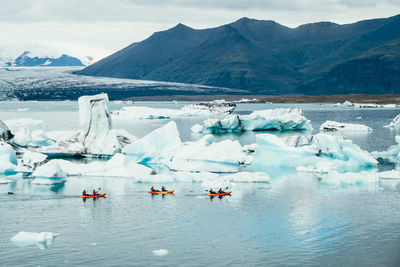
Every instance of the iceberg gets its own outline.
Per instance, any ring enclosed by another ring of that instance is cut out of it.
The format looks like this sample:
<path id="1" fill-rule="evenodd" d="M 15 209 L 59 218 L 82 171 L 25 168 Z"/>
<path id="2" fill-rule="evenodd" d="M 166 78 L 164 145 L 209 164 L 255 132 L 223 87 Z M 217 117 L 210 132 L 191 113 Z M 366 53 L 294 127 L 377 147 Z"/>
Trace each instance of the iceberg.
<path id="1" fill-rule="evenodd" d="M 0 140 L 7 141 L 11 140 L 14 137 L 10 130 L 7 126 L 7 125 L 3 123 L 4 122 L 0 120 Z"/>
<path id="2" fill-rule="evenodd" d="M 347 100 L 346 101 L 342 103 L 338 103 L 333 106 L 340 107 L 346 107 L 363 108 L 381 108 L 385 107 L 390 108 L 394 106 L 391 104 L 386 105 L 382 105 L 374 103 L 353 103 Z"/>
<path id="3" fill-rule="evenodd" d="M 14 173 L 18 163 L 16 154 L 12 146 L 8 144 L 3 141 L 0 141 L 0 174 L 12 174 Z"/>
<path id="4" fill-rule="evenodd" d="M 133 143 L 126 146 L 122 149 L 122 152 L 128 155 L 136 157 L 138 161 L 146 161 L 155 162 L 172 151 L 180 147 L 182 144 L 180 137 L 180 135 L 175 122 L 172 121 L 153 131 L 144 137 L 133 142 Z"/>
<path id="5" fill-rule="evenodd" d="M 185 105 L 181 110 L 182 115 L 202 115 L 206 116 L 217 115 L 229 114 L 233 112 L 236 107 L 237 106 L 233 103 L 227 101 L 223 99 L 221 100 L 217 100 L 195 104 Z"/>
<path id="6" fill-rule="evenodd" d="M 36 120 L 28 118 L 17 118 L 19 119 L 5 120 L 3 121 L 11 131 L 14 136 L 12 140 L 14 144 L 25 147 L 30 145 L 37 146 L 48 145 L 53 144 L 48 138 L 46 134 L 48 130 L 47 124 L 40 120 Z"/>
<path id="7" fill-rule="evenodd" d="M 18 245 L 24 246 L 29 245 L 33 245 L 35 244 L 39 246 L 39 248 L 44 249 L 48 246 L 52 244 L 57 236 L 60 236 L 57 234 L 55 234 L 51 232 L 24 232 L 22 231 L 17 234 L 11 238 L 11 242 L 12 242 Z"/>
<path id="8" fill-rule="evenodd" d="M 380 158 L 389 160 L 391 162 L 398 163 L 400 159 L 400 135 L 395 136 L 395 140 L 397 144 L 390 146 L 387 151 L 381 151 L 383 152 L 374 151 L 370 154 L 376 158 Z"/>
<path id="9" fill-rule="evenodd" d="M 63 170 L 61 165 L 63 161 L 61 160 L 51 160 L 49 161 L 43 165 L 39 166 L 32 174 L 32 176 L 36 177 L 53 178 L 59 178 L 66 177 L 67 175 Z"/>
<path id="10" fill-rule="evenodd" d="M 186 105 L 180 109 L 155 108 L 143 106 L 127 106 L 122 108 L 122 109 L 111 112 L 113 119 L 124 120 L 147 119 L 168 119 L 173 117 L 186 116 L 214 116 L 224 114 L 229 114 L 235 109 L 236 105 L 231 103 L 224 100 L 217 100 L 203 103 Z"/>
<path id="11" fill-rule="evenodd" d="M 370 127 L 360 124 L 345 123 L 341 123 L 334 121 L 329 121 L 329 120 L 325 122 L 320 126 L 320 131 L 329 131 L 333 132 L 340 131 L 354 131 L 367 132 L 371 132 L 372 130 Z"/>
<path id="12" fill-rule="evenodd" d="M 400 127 L 400 114 L 398 114 L 389 124 L 384 127 L 388 127 L 391 128 L 396 128 Z"/>
<path id="13" fill-rule="evenodd" d="M 170 152 L 169 157 L 164 157 L 163 163 L 171 170 L 180 171 L 203 171 L 223 173 L 226 172 L 238 172 L 240 165 L 246 162 L 246 156 L 241 145 L 238 141 L 226 140 L 215 143 L 213 135 L 207 135 L 197 141 L 191 142 L 185 142 L 182 146 L 175 150 Z"/>
<path id="14" fill-rule="evenodd" d="M 311 170 L 315 168 L 321 168 L 321 166 L 332 166 L 339 171 L 357 171 L 370 168 L 375 168 L 378 162 L 366 151 L 362 150 L 350 140 L 346 140 L 341 137 L 337 137 L 326 134 L 321 133 L 311 136 L 298 136 L 297 138 L 289 137 L 280 137 L 270 134 L 261 134 L 256 136 L 257 144 L 257 150 L 254 156 L 253 166 L 257 168 L 274 167 L 293 169 L 303 166 L 304 167 L 296 170 L 300 171 Z"/>
<path id="15" fill-rule="evenodd" d="M 18 164 L 18 168 L 24 171 L 23 167 L 24 169 L 25 167 L 25 171 L 30 171 L 34 169 L 40 164 L 44 162 L 47 158 L 47 155 L 40 153 L 34 152 L 27 150 L 23 152 L 24 153 L 20 162 L 20 164 Z"/>
<path id="16" fill-rule="evenodd" d="M 219 133 L 251 131 L 265 131 L 270 130 L 283 131 L 312 130 L 311 122 L 302 115 L 302 110 L 298 108 L 290 109 L 292 108 L 279 108 L 277 109 L 261 110 L 255 111 L 248 115 L 239 115 L 231 114 L 222 119 L 210 118 L 203 122 L 203 126 L 199 125 L 192 126 L 192 131 L 202 133 Z"/>
<path id="17" fill-rule="evenodd" d="M 154 171 L 150 168 L 145 166 L 137 163 L 133 160 L 129 158 L 125 155 L 117 153 L 110 160 L 105 163 L 103 176 L 109 176 L 128 177 L 132 177 L 136 179 L 141 179 L 142 177 L 146 177 L 150 176 Z"/>
<path id="18" fill-rule="evenodd" d="M 121 146 L 116 135 L 112 130 L 111 116 L 109 110 L 109 105 L 108 94 L 101 94 L 90 96 L 83 96 L 78 99 L 79 109 L 79 115 L 80 123 L 83 129 L 79 137 L 79 139 L 83 145 L 84 153 L 94 154 L 111 155 L 121 150 Z"/>

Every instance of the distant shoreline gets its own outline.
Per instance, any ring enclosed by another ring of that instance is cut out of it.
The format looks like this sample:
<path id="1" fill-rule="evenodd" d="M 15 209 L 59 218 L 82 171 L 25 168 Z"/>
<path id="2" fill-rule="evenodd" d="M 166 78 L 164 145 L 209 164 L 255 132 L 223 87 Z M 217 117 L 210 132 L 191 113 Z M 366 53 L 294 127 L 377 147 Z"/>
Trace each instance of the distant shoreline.
<path id="1" fill-rule="evenodd" d="M 264 103 L 268 102 L 277 103 L 342 103 L 347 100 L 351 102 L 358 103 L 394 104 L 400 104 L 400 94 L 371 95 L 361 94 L 347 94 L 345 95 L 331 95 L 309 96 L 282 96 L 260 95 L 181 95 L 159 96 L 145 96 L 131 97 L 125 100 L 142 101 L 174 101 L 172 100 L 181 101 L 209 101 L 219 99 L 224 99 L 230 101 L 238 101 L 242 99 L 256 100 L 247 103 Z"/>

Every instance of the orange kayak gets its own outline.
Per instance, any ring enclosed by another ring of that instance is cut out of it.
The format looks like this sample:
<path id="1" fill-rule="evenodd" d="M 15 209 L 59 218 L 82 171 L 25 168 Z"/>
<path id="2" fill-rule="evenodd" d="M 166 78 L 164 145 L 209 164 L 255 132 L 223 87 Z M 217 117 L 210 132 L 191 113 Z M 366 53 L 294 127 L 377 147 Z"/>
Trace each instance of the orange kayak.
<path id="1" fill-rule="evenodd" d="M 154 194 L 173 194 L 175 190 L 171 190 L 167 191 L 150 191 L 147 193 Z"/>
<path id="2" fill-rule="evenodd" d="M 87 198 L 100 197 L 105 197 L 106 193 L 102 193 L 104 194 L 92 195 L 80 195 L 79 197 L 83 198 Z"/>
<path id="3" fill-rule="evenodd" d="M 218 196 L 231 195 L 231 192 L 233 191 L 227 191 L 229 192 L 221 193 L 216 193 L 210 194 L 210 193 L 206 195 L 211 196 Z"/>

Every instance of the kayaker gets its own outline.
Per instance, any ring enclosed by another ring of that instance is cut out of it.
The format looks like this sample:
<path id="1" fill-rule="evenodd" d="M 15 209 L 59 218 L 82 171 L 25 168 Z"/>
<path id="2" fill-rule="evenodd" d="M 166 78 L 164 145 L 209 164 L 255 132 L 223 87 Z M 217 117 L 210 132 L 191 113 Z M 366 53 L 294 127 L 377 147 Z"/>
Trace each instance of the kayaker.
<path id="1" fill-rule="evenodd" d="M 93 196 L 97 195 L 97 193 L 94 189 L 93 192 Z"/>
<path id="2" fill-rule="evenodd" d="M 150 190 L 152 191 L 150 192 L 156 192 L 158 190 L 155 190 L 153 186 L 152 186 Z"/>
<path id="3" fill-rule="evenodd" d="M 220 194 L 225 193 L 222 189 L 221 187 L 218 192 Z"/>
<path id="4" fill-rule="evenodd" d="M 82 195 L 85 196 L 87 195 L 86 191 L 84 190 L 83 189 Z"/>
<path id="5" fill-rule="evenodd" d="M 216 192 L 212 189 L 210 189 L 209 192 L 211 194 L 216 194 Z"/>
<path id="6" fill-rule="evenodd" d="M 167 191 L 165 187 L 163 185 L 161 189 L 163 192 Z"/>

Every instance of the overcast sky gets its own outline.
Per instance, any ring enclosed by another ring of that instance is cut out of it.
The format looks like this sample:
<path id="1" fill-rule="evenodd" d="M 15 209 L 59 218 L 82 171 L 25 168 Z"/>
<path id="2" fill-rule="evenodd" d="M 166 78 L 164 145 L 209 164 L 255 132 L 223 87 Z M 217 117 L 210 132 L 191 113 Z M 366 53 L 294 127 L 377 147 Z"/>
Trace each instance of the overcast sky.
<path id="1" fill-rule="evenodd" d="M 49 48 L 77 55 L 89 55 L 99 58 L 122 48 L 133 42 L 140 41 L 150 36 L 153 32 L 167 29 L 179 23 L 195 28 L 203 28 L 212 27 L 232 22 L 242 17 L 246 17 L 265 20 L 273 20 L 286 26 L 293 27 L 306 23 L 321 21 L 331 21 L 341 24 L 350 23 L 366 19 L 387 17 L 400 14 L 400 0 L 245 0 L 239 1 L 231 0 L 59 0 L 0 0 L 0 57 L 8 52 L 19 53 L 23 50 L 37 50 Z"/>

